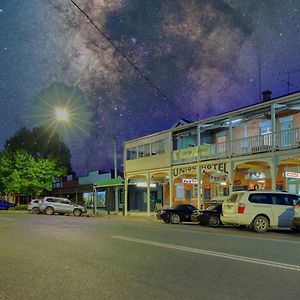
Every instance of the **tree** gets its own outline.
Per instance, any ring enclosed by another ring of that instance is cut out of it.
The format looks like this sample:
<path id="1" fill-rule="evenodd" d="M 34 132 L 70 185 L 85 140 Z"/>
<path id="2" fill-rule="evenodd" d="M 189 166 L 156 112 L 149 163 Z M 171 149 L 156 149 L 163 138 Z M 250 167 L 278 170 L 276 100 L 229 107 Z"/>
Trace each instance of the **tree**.
<path id="1" fill-rule="evenodd" d="M 45 126 L 40 126 L 32 129 L 32 131 L 24 127 L 23 127 L 13 136 L 8 140 L 6 142 L 4 146 L 5 152 L 9 152 L 14 153 L 20 150 L 26 151 L 28 153 L 36 159 L 41 159 L 41 158 L 54 160 L 59 168 L 64 168 L 64 174 L 69 174 L 72 172 L 70 160 L 71 160 L 71 156 L 70 151 L 57 132 L 52 132 Z"/>
<path id="2" fill-rule="evenodd" d="M 63 175 L 63 169 L 58 167 L 55 161 L 50 159 L 36 159 L 31 155 L 24 151 L 17 151 L 15 152 L 5 152 L 0 157 L 0 183 L 4 193 L 9 194 L 17 194 L 39 196 L 44 192 L 52 190 L 52 183 L 54 179 L 62 175 Z"/>

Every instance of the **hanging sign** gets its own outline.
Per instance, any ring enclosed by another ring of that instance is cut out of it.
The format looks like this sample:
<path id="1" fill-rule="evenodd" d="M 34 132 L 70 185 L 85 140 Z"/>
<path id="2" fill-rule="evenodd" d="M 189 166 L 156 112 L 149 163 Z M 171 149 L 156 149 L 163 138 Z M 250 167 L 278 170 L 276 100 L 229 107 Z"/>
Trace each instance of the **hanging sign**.
<path id="1" fill-rule="evenodd" d="M 198 146 L 194 147 L 192 147 L 180 150 L 177 150 L 173 151 L 173 158 L 175 161 L 178 160 L 186 159 L 191 158 L 197 158 L 198 156 Z"/>

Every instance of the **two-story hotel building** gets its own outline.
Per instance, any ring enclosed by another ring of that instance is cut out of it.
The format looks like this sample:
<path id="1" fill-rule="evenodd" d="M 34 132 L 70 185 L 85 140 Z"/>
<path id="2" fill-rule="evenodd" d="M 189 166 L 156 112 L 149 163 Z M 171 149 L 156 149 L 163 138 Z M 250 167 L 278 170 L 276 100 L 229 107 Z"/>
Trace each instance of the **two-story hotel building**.
<path id="1" fill-rule="evenodd" d="M 270 91 L 264 91 L 262 102 L 199 121 L 191 123 L 181 120 L 169 130 L 131 140 L 124 143 L 125 206 L 125 214 L 136 212 L 142 212 L 148 215 L 154 212 L 156 208 L 167 207 L 173 207 L 180 203 L 189 203 L 201 208 L 212 200 L 221 201 L 232 191 L 257 188 L 262 189 L 284 190 L 300 194 L 300 92 L 286 95 L 272 100 Z"/>

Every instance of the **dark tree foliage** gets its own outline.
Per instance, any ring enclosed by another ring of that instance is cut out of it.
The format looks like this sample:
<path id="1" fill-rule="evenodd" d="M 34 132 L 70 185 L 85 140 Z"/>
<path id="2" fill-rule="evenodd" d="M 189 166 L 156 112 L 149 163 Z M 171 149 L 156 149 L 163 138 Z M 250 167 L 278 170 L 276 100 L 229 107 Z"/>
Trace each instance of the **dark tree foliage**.
<path id="1" fill-rule="evenodd" d="M 71 174 L 72 171 L 71 166 L 71 156 L 70 151 L 57 132 L 50 131 L 46 126 L 39 126 L 41 127 L 36 127 L 31 130 L 23 127 L 13 136 L 8 140 L 6 142 L 4 146 L 4 151 L 14 153 L 21 150 L 25 151 L 38 160 L 41 159 L 50 159 L 55 161 L 57 166 L 64 169 L 66 174 Z"/>

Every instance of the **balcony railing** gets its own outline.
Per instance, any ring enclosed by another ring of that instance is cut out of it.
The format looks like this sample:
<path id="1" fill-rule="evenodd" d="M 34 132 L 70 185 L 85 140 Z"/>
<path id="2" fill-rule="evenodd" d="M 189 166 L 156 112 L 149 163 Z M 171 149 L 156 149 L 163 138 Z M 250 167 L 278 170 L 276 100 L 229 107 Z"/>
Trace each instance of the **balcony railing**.
<path id="1" fill-rule="evenodd" d="M 300 128 L 295 128 L 286 130 L 278 131 L 274 133 L 270 133 L 239 139 L 232 140 L 232 142 L 200 145 L 199 147 L 194 147 L 190 157 L 186 155 L 181 157 L 180 154 L 186 154 L 188 153 L 187 149 L 184 149 L 173 151 L 173 163 L 176 164 L 188 162 L 195 162 L 198 160 L 204 160 L 229 157 L 232 156 L 239 156 L 260 153 L 275 150 L 285 150 L 300 147 Z M 198 156 L 195 155 L 196 148 L 198 152 Z"/>

